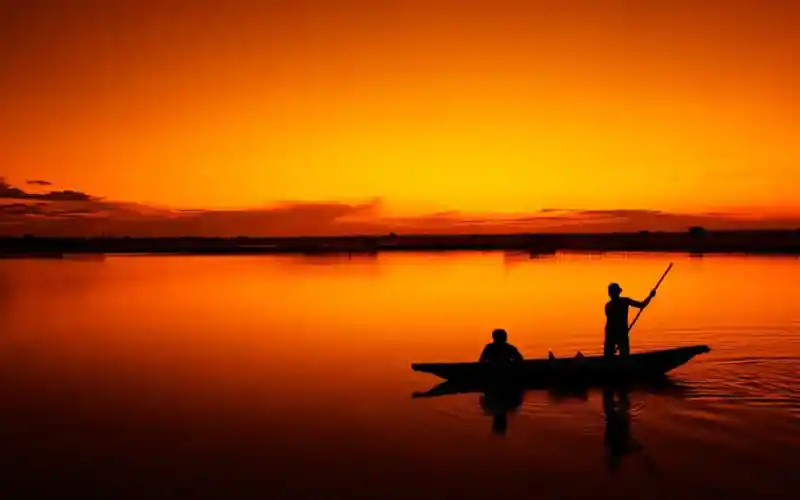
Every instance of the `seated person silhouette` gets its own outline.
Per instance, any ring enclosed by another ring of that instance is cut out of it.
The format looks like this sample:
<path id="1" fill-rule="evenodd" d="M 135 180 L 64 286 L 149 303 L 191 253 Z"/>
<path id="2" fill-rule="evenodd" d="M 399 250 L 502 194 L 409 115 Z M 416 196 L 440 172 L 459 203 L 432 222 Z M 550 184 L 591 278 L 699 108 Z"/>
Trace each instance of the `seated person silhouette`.
<path id="1" fill-rule="evenodd" d="M 507 332 L 502 329 L 495 329 L 492 333 L 493 342 L 486 345 L 478 360 L 482 363 L 487 363 L 491 365 L 499 366 L 508 365 L 514 362 L 521 362 L 523 358 L 517 348 L 507 342 Z"/>

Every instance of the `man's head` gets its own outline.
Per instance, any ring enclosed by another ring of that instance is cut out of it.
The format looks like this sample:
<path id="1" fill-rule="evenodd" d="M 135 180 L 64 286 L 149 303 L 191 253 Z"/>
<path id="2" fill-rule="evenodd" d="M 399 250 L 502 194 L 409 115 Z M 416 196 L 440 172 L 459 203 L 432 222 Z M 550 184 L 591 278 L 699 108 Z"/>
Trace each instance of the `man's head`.
<path id="1" fill-rule="evenodd" d="M 615 283 L 611 283 L 608 287 L 608 293 L 611 298 L 617 298 L 621 295 L 622 290 L 619 284 Z"/>
<path id="2" fill-rule="evenodd" d="M 492 333 L 492 337 L 495 342 L 501 343 L 505 343 L 507 340 L 507 332 L 503 329 L 495 329 Z"/>

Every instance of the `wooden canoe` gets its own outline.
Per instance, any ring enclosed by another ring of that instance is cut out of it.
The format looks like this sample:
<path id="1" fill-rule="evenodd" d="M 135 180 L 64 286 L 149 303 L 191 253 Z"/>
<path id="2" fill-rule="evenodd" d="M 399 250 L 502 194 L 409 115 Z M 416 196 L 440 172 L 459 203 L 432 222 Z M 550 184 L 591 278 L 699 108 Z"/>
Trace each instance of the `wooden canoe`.
<path id="1" fill-rule="evenodd" d="M 477 362 L 445 363 L 423 363 L 411 364 L 414 371 L 431 374 L 447 380 L 468 383 L 496 381 L 503 382 L 528 383 L 532 382 L 547 383 L 594 381 L 631 381 L 662 376 L 668 372 L 686 363 L 696 356 L 711 351 L 707 345 L 690 346 L 632 354 L 626 358 L 616 356 L 609 359 L 599 356 L 577 358 L 531 359 L 500 368 Z"/>

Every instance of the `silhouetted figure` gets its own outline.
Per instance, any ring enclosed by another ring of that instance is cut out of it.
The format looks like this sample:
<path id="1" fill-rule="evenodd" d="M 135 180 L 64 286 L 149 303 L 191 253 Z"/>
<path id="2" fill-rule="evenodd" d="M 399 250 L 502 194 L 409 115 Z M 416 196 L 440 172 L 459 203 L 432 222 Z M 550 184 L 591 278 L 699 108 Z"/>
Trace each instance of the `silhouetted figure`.
<path id="1" fill-rule="evenodd" d="M 622 456 L 630 452 L 638 450 L 642 447 L 632 439 L 630 431 L 630 416 L 629 412 L 630 406 L 628 390 L 624 388 L 616 390 L 606 387 L 603 391 L 603 405 L 605 417 L 605 443 L 609 470 L 614 473 L 619 467 Z M 615 400 L 615 393 L 619 395 Z"/>
<path id="2" fill-rule="evenodd" d="M 486 345 L 478 360 L 482 363 L 487 363 L 498 366 L 507 366 L 512 363 L 522 361 L 523 358 L 517 348 L 507 342 L 507 332 L 502 329 L 495 329 L 492 333 L 493 342 Z"/>
<path id="3" fill-rule="evenodd" d="M 616 283 L 611 283 L 608 288 L 608 293 L 610 298 L 605 307 L 606 322 L 605 329 L 604 356 L 609 357 L 613 356 L 617 348 L 619 348 L 620 356 L 628 356 L 630 353 L 628 331 L 629 331 L 628 320 L 629 307 L 644 308 L 647 306 L 655 295 L 655 291 L 651 291 L 647 298 L 641 302 L 625 297 L 621 297 L 622 288 Z"/>
<path id="4" fill-rule="evenodd" d="M 508 419 L 508 414 L 514 412 L 522 405 L 524 398 L 524 390 L 513 388 L 487 388 L 484 393 L 480 398 L 480 405 L 485 413 L 492 416 L 492 430 L 495 435 L 501 436 L 505 436 L 507 431 Z"/>

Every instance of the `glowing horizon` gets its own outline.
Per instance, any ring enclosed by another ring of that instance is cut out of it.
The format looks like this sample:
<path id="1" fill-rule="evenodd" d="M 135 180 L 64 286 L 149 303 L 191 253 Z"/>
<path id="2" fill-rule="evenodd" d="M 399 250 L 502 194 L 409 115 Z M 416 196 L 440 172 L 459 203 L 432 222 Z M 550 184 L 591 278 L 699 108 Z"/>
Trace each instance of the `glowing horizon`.
<path id="1" fill-rule="evenodd" d="M 6 185 L 34 193 L 71 189 L 97 197 L 141 211 L 219 210 L 263 211 L 288 200 L 296 205 L 371 205 L 373 218 L 426 217 L 439 211 L 499 218 L 549 209 L 652 212 L 700 216 L 733 211 L 739 218 L 794 224 L 800 213 L 794 186 L 800 185 L 800 129 L 796 128 L 798 75 L 792 61 L 800 9 L 790 3 L 750 2 L 613 2 L 602 8 L 591 2 L 538 3 L 500 2 L 268 2 L 199 0 L 190 7 L 145 0 L 97 4 L 0 0 L 0 108 L 0 138 L 4 146 L 0 171 Z M 28 212 L 5 208 L 2 220 L 18 224 Z M 19 205 L 19 196 L 0 201 Z M 256 219 L 250 232 L 263 231 Z"/>

